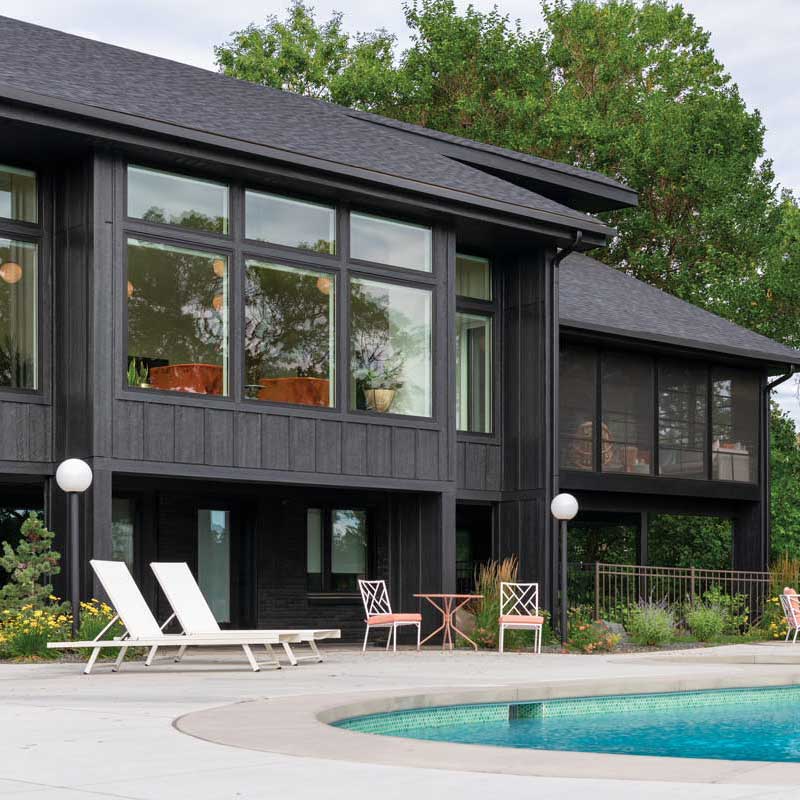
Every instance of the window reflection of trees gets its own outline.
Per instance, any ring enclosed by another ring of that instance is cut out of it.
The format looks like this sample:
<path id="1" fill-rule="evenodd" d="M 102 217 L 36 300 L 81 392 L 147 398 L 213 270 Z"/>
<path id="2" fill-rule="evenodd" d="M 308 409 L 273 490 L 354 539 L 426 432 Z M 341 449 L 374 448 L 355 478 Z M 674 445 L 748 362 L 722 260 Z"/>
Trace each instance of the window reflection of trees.
<path id="1" fill-rule="evenodd" d="M 257 392 L 259 378 L 302 377 L 329 378 L 332 364 L 332 313 L 334 298 L 334 279 L 331 275 L 269 265 L 249 264 L 246 270 L 244 343 L 248 384 L 251 392 Z"/>
<path id="2" fill-rule="evenodd" d="M 226 335 L 226 288 L 227 262 L 223 257 L 191 251 L 132 242 L 129 246 L 128 265 L 129 294 L 128 305 L 128 346 L 129 356 L 167 364 L 186 363 L 221 364 Z M 222 271 L 217 266 L 221 261 L 223 265 Z"/>
<path id="3" fill-rule="evenodd" d="M 399 309 L 392 296 L 396 292 L 417 292 L 422 295 L 421 291 L 398 286 L 387 287 L 355 280 L 351 284 L 351 369 L 356 385 L 356 407 L 364 410 L 367 406 L 363 390 L 377 384 L 385 388 L 396 388 L 398 393 L 392 410 L 398 413 L 410 413 L 424 415 L 430 412 L 420 408 L 420 399 L 428 396 L 430 345 L 430 318 L 418 322 Z M 426 363 L 425 373 L 409 367 L 421 361 Z M 424 314 L 423 303 L 420 299 L 420 313 Z"/>
<path id="4" fill-rule="evenodd" d="M 163 207 L 152 206 L 141 216 L 144 221 L 155 223 L 175 225 L 207 232 L 226 233 L 226 218 L 220 215 L 212 216 L 194 209 L 187 209 L 178 213 L 167 212 Z"/>

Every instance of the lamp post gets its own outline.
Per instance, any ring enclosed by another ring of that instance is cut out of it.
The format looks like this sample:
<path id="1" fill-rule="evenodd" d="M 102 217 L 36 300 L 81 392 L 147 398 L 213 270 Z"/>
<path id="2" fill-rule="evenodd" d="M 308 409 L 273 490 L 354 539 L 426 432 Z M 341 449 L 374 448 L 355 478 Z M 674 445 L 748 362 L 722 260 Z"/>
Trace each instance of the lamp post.
<path id="1" fill-rule="evenodd" d="M 56 483 L 68 495 L 69 513 L 68 531 L 70 560 L 70 589 L 72 609 L 72 628 L 73 638 L 77 638 L 79 625 L 80 609 L 80 552 L 79 529 L 79 496 L 88 489 L 92 481 L 92 471 L 88 464 L 80 459 L 73 458 L 63 461 L 58 467 L 56 473 Z"/>
<path id="2" fill-rule="evenodd" d="M 567 584 L 567 521 L 572 519 L 576 516 L 579 507 L 576 499 L 572 494 L 562 493 L 554 497 L 551 503 L 551 513 L 560 523 L 561 554 L 560 559 L 561 584 L 560 607 L 560 630 L 562 646 L 566 645 L 568 638 Z"/>

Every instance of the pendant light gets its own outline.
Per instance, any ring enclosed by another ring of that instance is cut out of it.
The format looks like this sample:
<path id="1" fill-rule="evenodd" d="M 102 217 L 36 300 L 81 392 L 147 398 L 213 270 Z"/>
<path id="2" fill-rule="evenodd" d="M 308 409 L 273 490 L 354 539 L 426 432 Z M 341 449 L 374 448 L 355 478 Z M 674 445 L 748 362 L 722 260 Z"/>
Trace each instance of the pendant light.
<path id="1" fill-rule="evenodd" d="M 12 262 L 5 262 L 0 268 L 0 279 L 1 279 L 8 284 L 16 284 L 23 278 L 23 269 L 18 263 Z"/>

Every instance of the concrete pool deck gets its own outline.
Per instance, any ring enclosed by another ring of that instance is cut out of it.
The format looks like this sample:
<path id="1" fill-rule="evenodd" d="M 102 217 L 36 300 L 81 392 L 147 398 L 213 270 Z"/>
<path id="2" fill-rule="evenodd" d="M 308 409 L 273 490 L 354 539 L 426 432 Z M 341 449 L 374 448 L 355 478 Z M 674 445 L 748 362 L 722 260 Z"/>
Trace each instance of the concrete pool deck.
<path id="1" fill-rule="evenodd" d="M 0 665 L 0 798 L 198 798 L 322 797 L 327 798 L 474 798 L 514 791 L 539 798 L 636 798 L 785 798 L 798 794 L 800 765 L 712 761 L 716 779 L 734 782 L 709 784 L 686 782 L 709 777 L 689 774 L 708 762 L 583 754 L 594 762 L 590 771 L 575 763 L 574 754 L 546 753 L 537 774 L 521 774 L 503 749 L 391 739 L 330 728 L 316 718 L 320 712 L 373 698 L 426 697 L 486 691 L 485 697 L 564 688 L 583 693 L 593 684 L 648 691 L 643 686 L 678 685 L 688 688 L 800 683 L 800 647 L 741 645 L 697 651 L 651 655 L 579 656 L 401 651 L 394 655 L 376 651 L 363 656 L 349 648 L 327 647 L 327 663 L 253 673 L 225 654 L 189 656 L 180 666 L 164 660 L 147 670 L 138 663 L 127 664 L 118 675 L 102 664 L 95 675 L 82 676 L 79 664 Z M 430 746 L 466 751 L 457 762 L 434 763 L 435 755 L 413 751 Z M 388 760 L 379 754 L 388 741 L 406 760 Z M 636 769 L 612 765 L 618 758 L 640 762 Z"/>

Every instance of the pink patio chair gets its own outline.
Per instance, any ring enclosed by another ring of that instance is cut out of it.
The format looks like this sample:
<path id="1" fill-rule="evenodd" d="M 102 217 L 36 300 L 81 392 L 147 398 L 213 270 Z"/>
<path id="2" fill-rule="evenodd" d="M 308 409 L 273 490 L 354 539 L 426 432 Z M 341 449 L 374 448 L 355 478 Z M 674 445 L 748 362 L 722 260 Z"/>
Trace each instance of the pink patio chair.
<path id="1" fill-rule="evenodd" d="M 393 640 L 393 649 L 396 653 L 397 627 L 415 625 L 417 629 L 417 650 L 420 650 L 421 620 L 421 613 L 393 613 L 391 607 L 385 580 L 379 580 L 371 581 L 359 579 L 358 584 L 365 610 L 365 617 L 366 628 L 362 652 L 365 653 L 370 630 L 376 628 L 390 628 L 386 649 L 389 650 L 389 645 Z"/>
<path id="2" fill-rule="evenodd" d="M 787 622 L 787 634 L 785 640 L 787 642 L 792 635 L 792 642 L 796 643 L 798 632 L 800 632 L 800 598 L 794 588 L 786 587 L 780 597 L 782 606 Z"/>
<path id="3" fill-rule="evenodd" d="M 539 593 L 538 583 L 501 582 L 500 587 L 499 646 L 499 652 L 504 653 L 504 634 L 506 629 L 529 629 L 534 630 L 534 652 L 541 653 L 541 640 L 544 617 L 539 615 L 538 599 Z"/>

